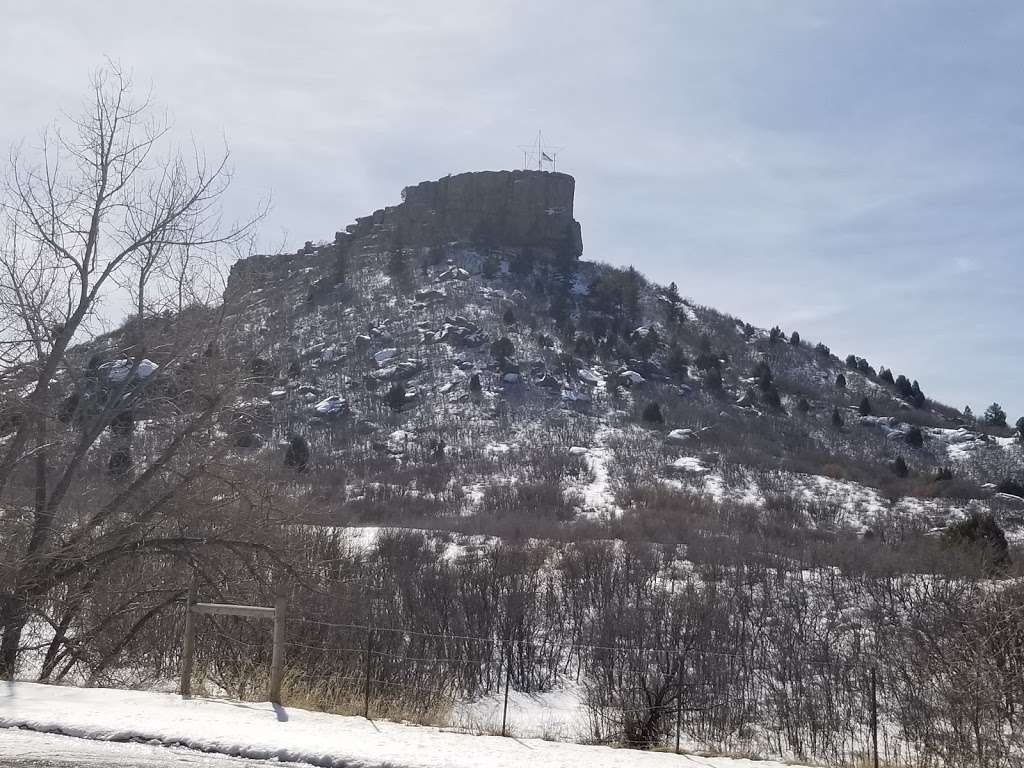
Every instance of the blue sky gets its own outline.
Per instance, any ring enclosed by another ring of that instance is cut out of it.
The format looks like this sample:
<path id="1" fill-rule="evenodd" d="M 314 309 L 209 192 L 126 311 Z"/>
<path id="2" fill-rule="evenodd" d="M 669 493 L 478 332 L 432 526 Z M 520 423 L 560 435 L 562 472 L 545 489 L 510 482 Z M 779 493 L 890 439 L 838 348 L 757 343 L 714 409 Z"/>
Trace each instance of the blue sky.
<path id="1" fill-rule="evenodd" d="M 400 187 L 451 172 L 519 166 L 519 149 L 539 130 L 564 149 L 559 167 L 577 178 L 577 218 L 582 222 L 587 259 L 634 265 L 658 282 L 677 281 L 683 294 L 764 327 L 776 324 L 919 379 L 926 393 L 961 407 L 1001 401 L 1013 418 L 1024 414 L 1024 269 L 1024 7 L 1017 3 L 905 2 L 463 2 L 162 2 L 4 2 L 0 46 L 0 144 L 31 136 L 62 109 L 73 109 L 84 93 L 88 71 L 109 55 L 131 69 L 173 115 L 178 130 L 214 147 L 226 136 L 237 174 L 227 207 L 240 215 L 269 193 L 275 205 L 261 235 L 266 248 L 329 237 L 357 216 L 398 201 Z"/>

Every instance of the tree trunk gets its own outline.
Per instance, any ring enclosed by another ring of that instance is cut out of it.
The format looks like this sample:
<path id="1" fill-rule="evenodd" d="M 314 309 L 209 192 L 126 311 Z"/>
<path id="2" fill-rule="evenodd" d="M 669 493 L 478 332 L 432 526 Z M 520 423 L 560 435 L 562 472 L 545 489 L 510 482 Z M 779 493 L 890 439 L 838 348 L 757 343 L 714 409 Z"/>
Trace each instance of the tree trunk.
<path id="1" fill-rule="evenodd" d="M 22 632 L 27 621 L 27 606 L 24 599 L 16 594 L 9 594 L 0 601 L 0 625 L 3 631 L 3 636 L 0 642 L 0 679 L 13 680 L 16 669 Z"/>

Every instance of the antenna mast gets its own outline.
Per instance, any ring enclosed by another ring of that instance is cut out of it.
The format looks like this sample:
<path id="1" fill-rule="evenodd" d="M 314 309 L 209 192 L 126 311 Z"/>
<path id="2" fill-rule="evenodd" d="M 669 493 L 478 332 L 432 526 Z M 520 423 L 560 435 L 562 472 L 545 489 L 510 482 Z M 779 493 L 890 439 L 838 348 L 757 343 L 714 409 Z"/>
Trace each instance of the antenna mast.
<path id="1" fill-rule="evenodd" d="M 545 144 L 542 132 L 538 131 L 536 138 L 531 144 L 518 146 L 523 152 L 523 166 L 525 170 L 549 171 L 556 172 L 558 152 L 565 147 L 556 147 Z"/>

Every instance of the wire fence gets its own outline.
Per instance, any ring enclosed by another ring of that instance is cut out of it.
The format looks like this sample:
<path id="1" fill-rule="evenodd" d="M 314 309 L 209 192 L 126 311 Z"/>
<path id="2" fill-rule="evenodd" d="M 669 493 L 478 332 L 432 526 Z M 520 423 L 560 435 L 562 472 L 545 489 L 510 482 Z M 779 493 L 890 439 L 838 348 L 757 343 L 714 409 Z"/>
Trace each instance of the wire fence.
<path id="1" fill-rule="evenodd" d="M 824 759 L 834 764 L 903 766 L 916 758 L 916 746 L 887 727 L 887 711 L 899 699 L 894 684 L 870 664 L 845 662 L 837 656 L 768 658 L 724 651 L 639 644 L 613 644 L 548 637 L 488 636 L 295 616 L 286 619 L 283 700 L 288 704 L 374 718 L 412 721 L 472 732 L 686 751 L 741 752 Z M 269 632 L 246 621 L 210 616 L 201 621 L 196 676 L 208 692 L 251 699 L 265 696 L 273 647 Z"/>

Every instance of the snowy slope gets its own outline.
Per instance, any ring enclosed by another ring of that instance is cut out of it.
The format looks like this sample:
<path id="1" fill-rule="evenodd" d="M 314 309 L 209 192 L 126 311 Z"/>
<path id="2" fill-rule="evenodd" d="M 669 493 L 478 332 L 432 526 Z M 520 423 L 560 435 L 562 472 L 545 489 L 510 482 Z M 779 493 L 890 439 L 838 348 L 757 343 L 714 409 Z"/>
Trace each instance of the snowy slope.
<path id="1" fill-rule="evenodd" d="M 737 759 L 692 757 L 522 739 L 470 735 L 437 729 L 274 707 L 270 704 L 200 699 L 184 700 L 172 694 L 106 689 L 70 688 L 13 682 L 0 690 L 0 726 L 66 734 L 104 741 L 138 741 L 188 747 L 207 752 L 251 758 L 310 763 L 319 766 L 362 768 L 373 766 L 405 766 L 409 768 L 451 768 L 489 766 L 496 768 L 543 768 L 547 766 L 601 768 L 622 766 L 696 768 L 781 768 L 781 763 Z M 0 743 L 17 735 L 0 730 Z"/>

